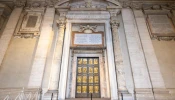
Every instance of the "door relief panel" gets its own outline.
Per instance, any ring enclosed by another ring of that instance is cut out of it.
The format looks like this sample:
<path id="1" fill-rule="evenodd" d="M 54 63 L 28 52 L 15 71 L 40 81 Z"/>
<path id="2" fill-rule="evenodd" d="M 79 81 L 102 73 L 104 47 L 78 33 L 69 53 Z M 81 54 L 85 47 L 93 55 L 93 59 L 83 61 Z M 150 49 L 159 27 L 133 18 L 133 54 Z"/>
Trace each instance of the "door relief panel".
<path id="1" fill-rule="evenodd" d="M 100 87 L 99 82 L 100 84 L 99 75 L 99 58 L 77 58 L 77 68 L 76 85 L 76 97 L 79 98 L 86 98 L 91 96 L 91 92 L 92 94 L 92 96 L 98 98 L 100 97 Z"/>

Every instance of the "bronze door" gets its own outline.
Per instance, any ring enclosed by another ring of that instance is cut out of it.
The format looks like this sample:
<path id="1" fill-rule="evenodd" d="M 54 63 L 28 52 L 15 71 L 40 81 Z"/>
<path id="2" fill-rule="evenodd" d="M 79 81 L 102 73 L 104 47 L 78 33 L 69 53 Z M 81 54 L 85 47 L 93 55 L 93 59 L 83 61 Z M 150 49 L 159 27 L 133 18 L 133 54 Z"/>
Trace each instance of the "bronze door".
<path id="1" fill-rule="evenodd" d="M 91 92 L 94 98 L 100 98 L 100 86 L 99 69 L 99 58 L 77 58 L 77 68 L 76 85 L 76 97 L 79 98 L 88 98 L 91 96 Z"/>

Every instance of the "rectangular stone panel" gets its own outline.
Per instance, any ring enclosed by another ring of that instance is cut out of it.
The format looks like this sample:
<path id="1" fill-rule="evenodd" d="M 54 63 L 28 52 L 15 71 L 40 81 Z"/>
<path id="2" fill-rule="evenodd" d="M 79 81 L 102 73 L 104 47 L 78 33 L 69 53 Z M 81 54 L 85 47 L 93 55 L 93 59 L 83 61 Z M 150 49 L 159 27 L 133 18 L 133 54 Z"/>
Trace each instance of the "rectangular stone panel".
<path id="1" fill-rule="evenodd" d="M 97 46 L 102 46 L 103 44 L 103 34 L 101 33 L 73 33 L 73 37 L 72 42 L 73 46 L 84 46 L 88 45 L 89 46 L 94 46 L 92 45 Z"/>
<path id="2" fill-rule="evenodd" d="M 175 29 L 173 25 L 172 20 L 170 18 L 169 19 L 167 15 L 148 15 L 148 21 L 149 25 L 152 35 L 163 36 L 175 36 Z"/>
<path id="3" fill-rule="evenodd" d="M 38 16 L 29 16 L 29 17 L 26 27 L 35 27 L 36 25 L 36 21 L 37 23 Z"/>

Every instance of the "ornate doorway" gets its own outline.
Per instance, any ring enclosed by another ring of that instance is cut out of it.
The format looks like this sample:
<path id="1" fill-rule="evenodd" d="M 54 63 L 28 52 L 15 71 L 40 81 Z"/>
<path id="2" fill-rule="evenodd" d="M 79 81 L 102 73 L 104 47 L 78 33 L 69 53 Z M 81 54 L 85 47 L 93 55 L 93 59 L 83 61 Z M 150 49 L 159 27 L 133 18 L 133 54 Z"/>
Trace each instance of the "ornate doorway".
<path id="1" fill-rule="evenodd" d="M 91 92 L 94 98 L 100 98 L 100 86 L 99 82 L 100 84 L 99 71 L 99 58 L 96 57 L 92 58 L 86 57 L 88 58 L 82 57 L 81 58 L 77 58 L 77 67 L 76 84 L 76 97 L 79 98 L 87 98 L 91 96 Z"/>

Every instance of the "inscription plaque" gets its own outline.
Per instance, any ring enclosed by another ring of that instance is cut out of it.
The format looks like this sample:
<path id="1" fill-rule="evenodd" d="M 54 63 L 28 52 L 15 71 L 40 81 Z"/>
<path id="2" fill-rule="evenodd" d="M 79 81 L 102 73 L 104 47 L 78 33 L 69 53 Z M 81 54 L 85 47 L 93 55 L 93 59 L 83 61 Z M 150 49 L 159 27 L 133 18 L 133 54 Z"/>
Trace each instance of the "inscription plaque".
<path id="1" fill-rule="evenodd" d="M 163 36 L 175 36 L 175 31 L 174 26 L 170 18 L 169 19 L 167 15 L 148 15 L 148 21 L 149 25 L 152 35 Z"/>
<path id="2" fill-rule="evenodd" d="M 98 46 L 96 45 L 101 46 L 103 45 L 103 34 L 101 33 L 74 33 L 73 36 L 73 41 L 72 41 L 74 46 L 82 45 L 80 46 L 85 45 L 91 45 Z"/>

